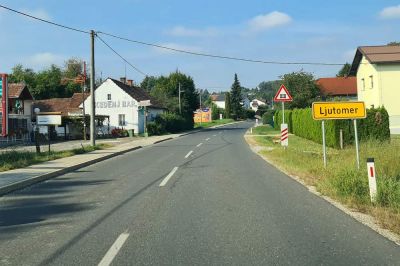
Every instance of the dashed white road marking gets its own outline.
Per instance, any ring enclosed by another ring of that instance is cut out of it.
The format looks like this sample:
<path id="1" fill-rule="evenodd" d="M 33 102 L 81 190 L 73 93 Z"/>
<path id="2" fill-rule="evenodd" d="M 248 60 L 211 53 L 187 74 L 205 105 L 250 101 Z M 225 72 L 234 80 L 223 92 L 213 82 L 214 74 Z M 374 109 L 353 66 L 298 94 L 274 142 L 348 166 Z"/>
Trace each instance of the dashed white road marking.
<path id="1" fill-rule="evenodd" d="M 187 158 L 194 152 L 192 151 L 188 152 L 188 154 L 184 157 Z"/>
<path id="2" fill-rule="evenodd" d="M 210 138 L 207 138 L 206 141 L 210 140 Z"/>
<path id="3" fill-rule="evenodd" d="M 107 252 L 103 258 L 98 265 L 99 266 L 107 266 L 111 264 L 113 260 L 116 256 L 129 236 L 129 233 L 125 233 L 122 233 L 116 240 Z"/>
<path id="4" fill-rule="evenodd" d="M 203 143 L 201 143 L 196 146 L 196 147 L 200 147 Z"/>
<path id="5" fill-rule="evenodd" d="M 171 171 L 163 180 L 160 184 L 159 187 L 162 187 L 166 185 L 166 184 L 169 180 L 174 174 L 178 169 L 178 167 L 174 167 Z"/>
<path id="6" fill-rule="evenodd" d="M 218 135 L 213 135 L 213 137 L 216 137 Z"/>

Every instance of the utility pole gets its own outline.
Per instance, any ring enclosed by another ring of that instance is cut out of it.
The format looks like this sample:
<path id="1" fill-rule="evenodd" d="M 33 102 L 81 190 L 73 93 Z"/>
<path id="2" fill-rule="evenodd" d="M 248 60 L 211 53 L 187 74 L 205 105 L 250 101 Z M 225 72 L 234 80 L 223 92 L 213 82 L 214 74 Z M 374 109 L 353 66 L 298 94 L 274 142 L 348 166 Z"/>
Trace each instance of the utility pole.
<path id="1" fill-rule="evenodd" d="M 95 55 L 94 51 L 95 41 L 95 33 L 92 29 L 91 32 L 91 63 L 90 84 L 90 94 L 91 98 L 90 111 L 90 142 L 91 146 L 95 146 L 95 134 L 96 130 L 95 126 L 95 91 L 94 93 L 95 87 Z"/>
<path id="2" fill-rule="evenodd" d="M 179 95 L 178 99 L 179 97 L 179 112 L 181 115 L 181 85 L 180 82 L 178 87 L 179 87 L 178 91 Z"/>
<path id="3" fill-rule="evenodd" d="M 200 117 L 201 115 L 200 120 L 200 125 L 202 125 L 202 91 L 200 90 L 199 92 L 200 96 L 199 94 L 200 98 Z"/>
<path id="4" fill-rule="evenodd" d="M 86 127 L 87 127 L 86 123 L 85 110 L 85 102 L 86 84 L 86 62 L 84 62 L 84 80 L 82 90 L 82 101 L 83 109 L 82 107 L 83 121 L 83 132 L 84 136 L 83 137 L 85 141 L 87 140 L 86 131 Z"/>

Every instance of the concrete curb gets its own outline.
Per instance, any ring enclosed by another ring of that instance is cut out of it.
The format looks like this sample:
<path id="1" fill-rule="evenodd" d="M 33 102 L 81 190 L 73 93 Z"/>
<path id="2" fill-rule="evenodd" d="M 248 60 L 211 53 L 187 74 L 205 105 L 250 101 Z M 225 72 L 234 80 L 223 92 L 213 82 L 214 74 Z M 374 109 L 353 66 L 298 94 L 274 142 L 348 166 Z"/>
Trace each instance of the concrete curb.
<path id="1" fill-rule="evenodd" d="M 142 146 L 137 146 L 123 151 L 119 151 L 108 155 L 85 162 L 75 165 L 58 170 L 48 173 L 29 178 L 24 180 L 20 181 L 1 187 L 0 188 L 0 196 L 7 194 L 14 191 L 23 189 L 32 185 L 38 183 L 54 178 L 59 176 L 79 169 L 87 166 L 121 155 L 133 151 L 143 148 Z"/>
<path id="2" fill-rule="evenodd" d="M 165 139 L 154 142 L 153 144 L 157 144 L 160 143 L 174 139 L 175 138 L 172 137 Z"/>

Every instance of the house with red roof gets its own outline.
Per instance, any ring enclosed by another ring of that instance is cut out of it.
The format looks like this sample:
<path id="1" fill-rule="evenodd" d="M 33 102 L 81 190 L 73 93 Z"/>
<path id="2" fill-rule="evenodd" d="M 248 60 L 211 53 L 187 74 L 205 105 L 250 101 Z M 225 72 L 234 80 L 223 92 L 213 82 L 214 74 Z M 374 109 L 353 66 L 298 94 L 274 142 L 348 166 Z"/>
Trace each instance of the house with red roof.
<path id="1" fill-rule="evenodd" d="M 6 144 L 10 142 L 23 141 L 30 141 L 30 133 L 32 130 L 32 125 L 31 121 L 32 115 L 32 107 L 33 97 L 28 88 L 26 84 L 22 82 L 23 83 L 8 83 L 8 132 L 7 136 L 1 137 L 0 140 L 0 144 Z M 0 118 L 3 115 L 0 109 Z"/>
<path id="2" fill-rule="evenodd" d="M 354 77 L 334 77 L 330 78 L 321 78 L 316 81 L 317 86 L 320 90 L 322 98 L 325 100 L 327 100 L 335 98 L 339 98 L 349 100 L 357 100 L 357 79 Z"/>

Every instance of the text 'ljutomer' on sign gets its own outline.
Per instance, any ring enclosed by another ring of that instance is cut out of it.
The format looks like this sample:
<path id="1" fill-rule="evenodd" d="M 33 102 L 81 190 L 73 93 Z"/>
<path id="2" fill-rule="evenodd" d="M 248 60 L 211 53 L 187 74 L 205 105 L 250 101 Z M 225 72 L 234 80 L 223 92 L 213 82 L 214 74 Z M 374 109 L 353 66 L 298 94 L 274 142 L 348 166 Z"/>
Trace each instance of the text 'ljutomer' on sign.
<path id="1" fill-rule="evenodd" d="M 314 102 L 312 108 L 313 118 L 316 120 L 344 119 L 361 119 L 366 117 L 366 110 L 364 102 Z"/>

